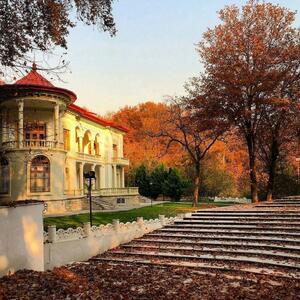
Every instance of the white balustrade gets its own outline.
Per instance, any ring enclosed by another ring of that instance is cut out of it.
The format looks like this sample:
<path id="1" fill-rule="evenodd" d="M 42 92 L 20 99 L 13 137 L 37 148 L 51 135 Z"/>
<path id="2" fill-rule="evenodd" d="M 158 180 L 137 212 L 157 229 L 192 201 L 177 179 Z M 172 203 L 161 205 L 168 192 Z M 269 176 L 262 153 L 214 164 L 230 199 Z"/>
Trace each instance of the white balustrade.
<path id="1" fill-rule="evenodd" d="M 138 217 L 136 221 L 124 223 L 121 222 L 117 219 L 113 220 L 113 224 L 102 224 L 98 226 L 90 226 L 89 222 L 84 224 L 83 228 L 81 227 L 64 229 L 60 229 L 56 230 L 56 226 L 54 225 L 48 227 L 48 232 L 44 232 L 44 241 L 53 243 L 80 239 L 85 238 L 89 236 L 94 237 L 98 237 L 122 231 L 125 233 L 127 231 L 134 231 L 139 228 L 146 230 L 147 226 L 152 228 L 153 226 L 158 227 L 153 229 L 154 230 L 172 222 L 179 217 L 173 217 L 167 218 L 163 215 L 160 215 L 159 218 L 155 219 L 144 220 L 143 217 Z M 182 217 L 183 215 L 179 216 Z"/>
<path id="2" fill-rule="evenodd" d="M 59 149 L 63 149 L 63 143 L 60 143 L 56 141 L 33 139 L 35 140 L 25 140 L 21 141 L 21 148 L 28 148 L 32 149 L 32 148 L 36 149 L 38 148 Z M 5 149 L 17 149 L 18 147 L 18 141 L 5 141 L 7 142 L 3 142 L 1 147 Z"/>

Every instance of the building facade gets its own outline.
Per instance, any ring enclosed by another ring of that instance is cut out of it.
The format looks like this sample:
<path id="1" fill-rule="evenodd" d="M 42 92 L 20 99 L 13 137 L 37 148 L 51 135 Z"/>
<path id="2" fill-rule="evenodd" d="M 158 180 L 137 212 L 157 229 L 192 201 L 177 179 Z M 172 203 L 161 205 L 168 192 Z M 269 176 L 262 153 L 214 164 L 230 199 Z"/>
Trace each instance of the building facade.
<path id="1" fill-rule="evenodd" d="M 38 73 L 34 64 L 30 73 L 13 84 L 0 84 L 1 131 L 0 138 L 0 201 L 4 202 L 33 199 L 46 201 L 46 210 L 49 214 L 86 209 L 87 205 L 86 195 L 87 189 L 83 174 L 88 171 L 94 171 L 96 175 L 92 188 L 94 197 L 93 205 L 97 208 L 112 208 L 123 205 L 130 205 L 137 204 L 139 200 L 137 188 L 125 188 L 124 179 L 124 168 L 129 165 L 129 161 L 123 156 L 123 137 L 127 129 L 119 125 L 105 120 L 93 113 L 74 104 L 77 96 L 72 92 L 55 86 Z"/>

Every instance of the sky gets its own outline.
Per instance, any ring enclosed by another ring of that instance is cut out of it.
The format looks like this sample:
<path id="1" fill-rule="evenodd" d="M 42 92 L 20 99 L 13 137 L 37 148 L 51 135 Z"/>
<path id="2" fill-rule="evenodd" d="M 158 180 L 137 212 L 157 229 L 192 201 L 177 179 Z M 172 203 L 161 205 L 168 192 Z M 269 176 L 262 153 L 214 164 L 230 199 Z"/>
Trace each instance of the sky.
<path id="1" fill-rule="evenodd" d="M 67 59 L 70 63 L 70 72 L 61 77 L 65 82 L 55 82 L 56 85 L 67 88 L 75 92 L 78 97 L 76 104 L 86 107 L 102 115 L 108 112 L 113 112 L 126 105 L 134 105 L 148 101 L 162 102 L 166 96 L 180 95 L 184 92 L 183 85 L 190 77 L 197 76 L 201 70 L 198 56 L 194 45 L 201 40 L 201 36 L 209 27 L 213 27 L 219 23 L 217 12 L 226 5 L 232 4 L 243 5 L 246 1 L 232 0 L 187 0 L 183 1 L 169 0 L 119 0 L 114 3 L 113 12 L 118 32 L 115 37 L 110 37 L 108 33 L 100 32 L 95 28 L 80 24 L 72 30 L 68 39 L 68 52 Z M 300 0 L 269 1 L 299 12 L 294 26 L 300 27 Z"/>

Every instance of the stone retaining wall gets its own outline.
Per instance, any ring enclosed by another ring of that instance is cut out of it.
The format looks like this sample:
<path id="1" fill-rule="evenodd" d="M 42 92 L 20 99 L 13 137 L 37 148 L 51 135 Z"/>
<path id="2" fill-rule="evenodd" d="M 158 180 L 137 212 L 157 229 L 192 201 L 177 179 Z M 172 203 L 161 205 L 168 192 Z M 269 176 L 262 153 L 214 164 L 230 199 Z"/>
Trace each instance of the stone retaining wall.
<path id="1" fill-rule="evenodd" d="M 55 267 L 71 263 L 77 261 L 84 261 L 96 255 L 118 246 L 123 243 L 126 243 L 145 234 L 155 230 L 161 228 L 166 224 L 174 222 L 175 218 L 166 218 L 161 215 L 159 219 L 152 220 L 143 220 L 143 218 L 139 218 L 135 221 L 130 223 L 120 223 L 119 220 L 114 220 L 113 224 L 94 226 L 91 227 L 89 223 L 86 223 L 83 228 L 79 227 L 75 229 L 70 228 L 66 230 L 58 229 L 57 231 L 55 226 L 50 226 L 48 229 L 48 233 L 44 233 L 44 253 L 45 269 L 51 269 Z"/>

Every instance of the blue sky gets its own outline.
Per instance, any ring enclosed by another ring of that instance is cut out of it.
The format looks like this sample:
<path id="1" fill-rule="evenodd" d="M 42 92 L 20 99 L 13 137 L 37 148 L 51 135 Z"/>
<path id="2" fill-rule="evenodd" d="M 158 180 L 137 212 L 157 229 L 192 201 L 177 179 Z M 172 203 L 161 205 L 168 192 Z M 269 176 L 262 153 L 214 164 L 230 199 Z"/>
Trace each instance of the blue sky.
<path id="1" fill-rule="evenodd" d="M 114 5 L 114 15 L 118 31 L 116 37 L 111 37 L 106 33 L 100 32 L 96 29 L 79 24 L 71 33 L 69 39 L 68 59 L 72 73 L 62 76 L 66 83 L 55 83 L 72 90 L 78 95 L 77 104 L 91 109 L 101 114 L 115 110 L 126 105 L 133 105 L 150 100 L 155 101 L 162 101 L 166 95 L 180 95 L 183 91 L 182 86 L 187 79 L 198 74 L 201 68 L 195 48 L 195 44 L 201 39 L 201 35 L 208 27 L 212 27 L 218 23 L 217 11 L 226 5 L 233 4 L 242 5 L 246 1 L 209 0 L 211 1 L 193 0 L 179 1 L 173 0 L 118 0 Z M 300 0 L 270 1 L 284 6 L 294 10 L 300 10 Z M 298 15 L 295 25 L 300 27 L 300 16 Z"/>

